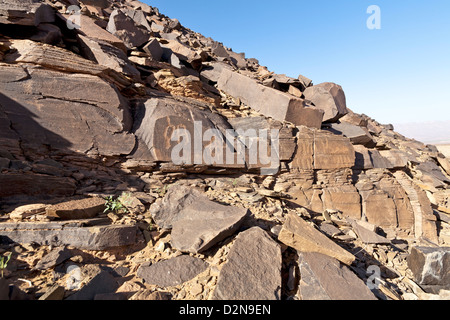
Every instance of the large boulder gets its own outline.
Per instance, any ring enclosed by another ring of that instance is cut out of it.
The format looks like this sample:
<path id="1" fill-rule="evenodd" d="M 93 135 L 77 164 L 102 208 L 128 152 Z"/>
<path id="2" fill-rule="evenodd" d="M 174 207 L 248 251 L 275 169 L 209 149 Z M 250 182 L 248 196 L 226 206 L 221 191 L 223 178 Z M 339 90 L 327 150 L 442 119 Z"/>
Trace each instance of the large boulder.
<path id="1" fill-rule="evenodd" d="M 305 99 L 311 101 L 315 107 L 325 112 L 323 120 L 325 122 L 335 122 L 348 113 L 348 110 L 346 106 L 346 99 L 344 91 L 343 92 L 342 87 L 336 84 L 327 82 L 328 83 L 323 83 L 307 88 L 304 92 Z"/>
<path id="2" fill-rule="evenodd" d="M 120 10 L 116 9 L 111 13 L 107 27 L 107 31 L 114 35 L 118 38 L 122 40 L 128 49 L 131 49 L 142 46 L 144 44 L 148 41 L 151 35 L 150 31 L 139 25 L 131 18 Z"/>

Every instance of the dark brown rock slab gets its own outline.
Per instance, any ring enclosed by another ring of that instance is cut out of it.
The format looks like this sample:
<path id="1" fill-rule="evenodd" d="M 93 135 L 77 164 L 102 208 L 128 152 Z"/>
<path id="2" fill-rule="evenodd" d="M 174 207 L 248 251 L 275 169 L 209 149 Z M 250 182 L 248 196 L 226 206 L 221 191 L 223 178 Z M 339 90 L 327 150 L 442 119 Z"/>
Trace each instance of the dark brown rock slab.
<path id="1" fill-rule="evenodd" d="M 58 247 L 53 249 L 38 262 L 34 268 L 36 270 L 45 270 L 56 266 L 71 258 L 72 254 L 71 250 L 70 250 L 65 247 Z"/>
<path id="2" fill-rule="evenodd" d="M 299 253 L 299 258 L 298 263 L 301 277 L 297 294 L 301 300 L 378 300 L 375 296 L 361 279 L 360 279 L 346 266 L 341 263 L 337 260 L 328 256 L 318 253 Z"/>
<path id="3" fill-rule="evenodd" d="M 134 129 L 135 135 L 143 141 L 152 155 L 155 161 L 166 162 L 171 162 L 177 165 L 205 165 L 213 167 L 230 168 L 245 168 L 245 160 L 243 155 L 237 153 L 233 147 L 234 141 L 229 141 L 226 137 L 226 131 L 233 128 L 224 118 L 207 110 L 203 110 L 206 106 L 201 107 L 194 104 L 176 100 L 166 97 L 152 98 L 138 105 Z M 215 143 L 211 143 L 213 139 L 206 137 L 209 133 L 217 139 Z M 231 162 L 227 157 L 227 153 L 232 153 L 232 158 Z"/>
<path id="4" fill-rule="evenodd" d="M 138 269 L 137 276 L 145 280 L 147 284 L 160 286 L 161 287 L 168 287 L 180 285 L 192 279 L 207 269 L 209 265 L 201 259 L 185 255 L 156 263 L 149 266 L 142 266 Z"/>
<path id="5" fill-rule="evenodd" d="M 129 154 L 134 149 L 135 141 L 135 136 L 127 132 L 132 127 L 132 119 L 128 103 L 113 86 L 96 76 L 85 74 L 71 74 L 55 71 L 45 70 L 29 66 L 2 64 L 0 70 L 0 108 L 6 115 L 12 129 L 18 135 L 21 142 L 22 149 L 29 154 L 47 154 L 49 149 L 85 154 L 90 153 L 95 153 L 107 156 Z M 4 133 L 0 132 L 0 142 Z"/>
<path id="6" fill-rule="evenodd" d="M 40 245 L 67 246 L 72 246 L 79 249 L 88 250 L 105 250 L 118 247 L 133 245 L 137 240 L 138 227 L 134 226 L 120 225 L 84 226 L 90 222 L 86 220 L 81 220 L 81 222 L 71 221 L 60 223 L 53 222 L 49 223 L 5 223 L 0 225 L 0 237 L 3 242 L 12 241 L 18 243 L 36 243 Z"/>
<path id="7" fill-rule="evenodd" d="M 92 269 L 85 273 L 89 273 L 85 277 L 87 283 L 79 290 L 65 300 L 74 300 L 78 301 L 82 300 L 94 300 L 97 295 L 114 293 L 118 289 L 119 285 L 117 281 L 110 272 L 101 268 L 100 266 L 94 265 Z"/>
<path id="8" fill-rule="evenodd" d="M 105 208 L 105 200 L 101 198 L 86 198 L 79 200 L 73 200 L 65 202 L 50 206 L 46 208 L 46 215 L 51 217 L 55 217 L 64 220 L 72 220 L 93 218 L 103 211 Z"/>
<path id="9" fill-rule="evenodd" d="M 265 231 L 258 227 L 254 227 L 239 234 L 236 239 L 232 247 L 228 256 L 228 260 L 222 269 L 219 276 L 217 285 L 213 294 L 213 300 L 280 300 L 281 296 L 281 248 Z"/>

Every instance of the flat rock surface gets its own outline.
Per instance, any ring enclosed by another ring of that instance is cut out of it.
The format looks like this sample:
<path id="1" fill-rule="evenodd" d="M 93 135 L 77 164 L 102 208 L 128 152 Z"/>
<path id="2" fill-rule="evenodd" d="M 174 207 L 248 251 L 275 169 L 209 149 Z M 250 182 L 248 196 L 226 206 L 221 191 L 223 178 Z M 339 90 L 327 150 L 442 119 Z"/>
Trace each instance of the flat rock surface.
<path id="1" fill-rule="evenodd" d="M 247 209 L 240 208 L 222 205 L 211 201 L 197 190 L 183 186 L 173 186 L 162 200 L 158 200 L 152 207 L 153 215 L 157 224 L 163 227 L 172 228 L 172 245 L 180 251 L 195 253 L 202 252 L 210 248 L 218 242 L 233 234 L 239 227 L 248 213 Z"/>
<path id="2" fill-rule="evenodd" d="M 408 265 L 414 275 L 415 279 L 419 285 L 436 285 L 450 287 L 450 247 L 435 248 L 431 247 L 413 247 L 408 258 Z"/>
<path id="3" fill-rule="evenodd" d="M 59 218 L 65 220 L 73 220 L 82 219 L 93 218 L 103 211 L 105 208 L 105 200 L 101 198 L 85 198 L 87 199 L 75 200 L 65 202 L 50 206 L 46 208 L 46 214 L 47 216 Z"/>
<path id="4" fill-rule="evenodd" d="M 342 264 L 337 260 L 328 256 L 318 253 L 299 253 L 299 259 L 298 263 L 300 271 L 301 279 L 299 284 L 298 295 L 300 299 L 305 300 L 378 300 L 362 280 L 357 277 L 348 267 Z"/>
<path id="5" fill-rule="evenodd" d="M 335 243 L 319 231 L 315 229 L 304 220 L 296 215 L 291 213 L 287 217 L 286 221 L 278 237 L 278 240 L 291 247 L 301 252 L 312 252 L 321 253 L 337 259 L 350 266 L 355 259 L 353 255 Z"/>
<path id="6" fill-rule="evenodd" d="M 12 241 L 25 244 L 34 243 L 41 245 L 66 246 L 72 246 L 76 248 L 88 250 L 102 250 L 135 244 L 138 230 L 137 226 L 127 225 L 109 225 L 103 226 L 83 227 L 84 223 L 75 223 L 71 224 L 51 223 L 28 223 L 6 224 L 0 224 L 0 238 L 4 241 Z"/>
<path id="7" fill-rule="evenodd" d="M 258 227 L 254 227 L 239 234 L 228 256 L 228 261 L 223 267 L 220 273 L 216 289 L 213 294 L 213 300 L 281 300 L 281 251 L 280 247 L 265 231 Z"/>
<path id="8" fill-rule="evenodd" d="M 207 269 L 208 264 L 200 259 L 185 255 L 156 263 L 150 266 L 141 266 L 137 272 L 137 276 L 145 280 L 146 284 L 156 285 L 163 287 L 169 287 L 179 285 L 190 280 Z"/>

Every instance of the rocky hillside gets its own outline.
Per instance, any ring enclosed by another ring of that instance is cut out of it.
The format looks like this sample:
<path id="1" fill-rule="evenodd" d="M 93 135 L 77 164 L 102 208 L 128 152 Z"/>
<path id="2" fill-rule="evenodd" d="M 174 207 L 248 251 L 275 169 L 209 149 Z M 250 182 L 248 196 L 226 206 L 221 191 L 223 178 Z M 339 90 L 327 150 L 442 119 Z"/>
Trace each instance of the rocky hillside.
<path id="1" fill-rule="evenodd" d="M 242 300 L 381 300 L 448 299 L 450 295 L 450 160 L 433 147 L 397 134 L 391 125 L 382 125 L 369 117 L 349 110 L 343 89 L 336 83 L 315 84 L 305 76 L 293 78 L 271 72 L 255 59 L 232 51 L 223 44 L 188 29 L 148 5 L 132 0 L 0 0 L 0 249 L 1 259 L 0 299 L 83 300 Z"/>

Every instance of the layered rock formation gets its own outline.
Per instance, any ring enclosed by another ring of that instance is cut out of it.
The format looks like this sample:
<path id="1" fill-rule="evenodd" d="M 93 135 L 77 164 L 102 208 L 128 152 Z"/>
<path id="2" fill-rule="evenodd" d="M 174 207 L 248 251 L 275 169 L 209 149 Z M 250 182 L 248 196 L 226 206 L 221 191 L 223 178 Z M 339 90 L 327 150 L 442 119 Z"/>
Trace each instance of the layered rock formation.
<path id="1" fill-rule="evenodd" d="M 333 83 L 315 84 L 303 75 L 294 78 L 270 72 L 257 61 L 182 26 L 179 21 L 160 14 L 158 9 L 136 1 L 0 0 L 0 197 L 2 254 L 21 247 L 14 254 L 28 261 L 30 270 L 36 262 L 31 256 L 47 253 L 46 246 L 70 246 L 71 262 L 60 259 L 48 269 L 41 269 L 43 279 L 53 272 L 65 281 L 72 262 L 94 283 L 77 292 L 72 299 L 112 297 L 138 299 L 171 296 L 175 299 L 371 299 L 431 298 L 427 294 L 446 296 L 448 277 L 441 283 L 431 283 L 411 274 L 405 258 L 417 246 L 410 261 L 413 274 L 433 268 L 432 262 L 423 267 L 423 259 L 449 260 L 441 250 L 436 258 L 419 258 L 434 254 L 424 247 L 449 247 L 450 181 L 450 161 L 434 147 L 407 138 L 367 116 L 349 110 L 343 87 Z M 102 251 L 98 255 L 117 264 L 118 271 L 112 276 L 106 270 L 90 272 L 90 255 L 86 250 Z M 53 279 L 28 294 L 47 297 L 62 292 Z M 370 280 L 369 266 L 379 266 L 384 282 L 368 290 L 364 283 Z M 115 285 L 119 268 L 128 268 L 135 280 Z M 16 286 L 18 277 L 14 268 L 7 273 Z M 325 273 L 319 266 L 325 262 L 329 267 Z M 66 298 L 75 289 L 65 289 Z"/>

